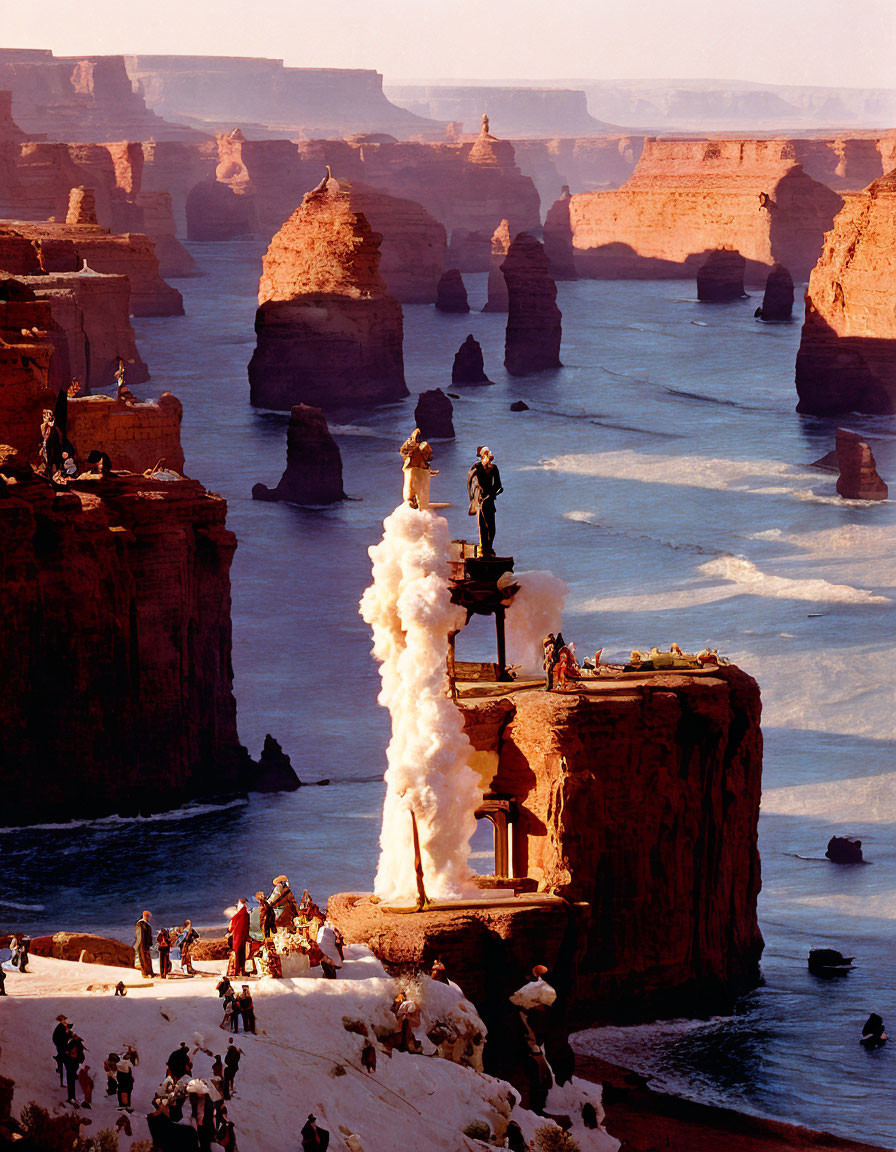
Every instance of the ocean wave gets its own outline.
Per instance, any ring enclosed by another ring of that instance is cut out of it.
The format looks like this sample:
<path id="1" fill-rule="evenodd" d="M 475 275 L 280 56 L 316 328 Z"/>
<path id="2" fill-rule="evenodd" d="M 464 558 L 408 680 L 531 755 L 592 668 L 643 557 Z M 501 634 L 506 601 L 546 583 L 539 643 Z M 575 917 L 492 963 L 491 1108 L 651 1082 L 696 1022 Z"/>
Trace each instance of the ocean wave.
<path id="1" fill-rule="evenodd" d="M 19 902 L 0 897 L 0 908 L 11 909 L 15 911 L 32 912 L 39 912 L 44 911 L 46 906 L 42 904 L 32 904 Z"/>
<path id="2" fill-rule="evenodd" d="M 667 395 L 686 400 L 712 404 L 744 410 L 757 412 L 766 411 L 765 407 L 745 404 L 739 401 L 697 393 L 682 389 L 667 386 L 662 389 Z"/>
<path id="3" fill-rule="evenodd" d="M 368 438 L 387 439 L 389 440 L 394 439 L 394 433 L 380 430 L 365 426 L 349 424 L 329 424 L 330 432 L 335 435 L 361 437 Z"/>
<path id="4" fill-rule="evenodd" d="M 879 775 L 818 782 L 766 790 L 762 797 L 762 814 L 822 818 L 829 822 L 857 824 L 896 823 L 896 773 L 885 773 Z"/>
<path id="5" fill-rule="evenodd" d="M 31 833 L 37 831 L 67 831 L 79 828 L 91 828 L 98 829 L 119 827 L 137 823 L 173 822 L 221 812 L 234 808 L 247 806 L 249 802 L 247 798 L 236 798 L 230 801 L 219 804 L 214 803 L 190 805 L 165 812 L 147 815 L 124 816 L 116 815 L 90 819 L 79 819 L 66 822 L 54 823 L 32 824 L 25 826 L 0 827 L 0 834 Z"/>
<path id="6" fill-rule="evenodd" d="M 614 538 L 621 538 L 633 541 L 647 541 L 675 551 L 717 557 L 724 554 L 722 550 L 708 547 L 695 542 L 675 540 L 649 534 L 611 528 L 602 523 L 595 514 L 584 511 L 574 510 L 563 514 L 565 519 L 578 523 L 586 524 L 594 528 L 602 535 Z"/>
<path id="7" fill-rule="evenodd" d="M 698 571 L 707 576 L 714 577 L 733 583 L 753 595 L 777 599 L 786 599 L 815 602 L 866 604 L 891 603 L 890 599 L 867 590 L 841 584 L 835 584 L 820 578 L 798 579 L 767 574 L 743 556 L 723 555 L 700 566 Z"/>

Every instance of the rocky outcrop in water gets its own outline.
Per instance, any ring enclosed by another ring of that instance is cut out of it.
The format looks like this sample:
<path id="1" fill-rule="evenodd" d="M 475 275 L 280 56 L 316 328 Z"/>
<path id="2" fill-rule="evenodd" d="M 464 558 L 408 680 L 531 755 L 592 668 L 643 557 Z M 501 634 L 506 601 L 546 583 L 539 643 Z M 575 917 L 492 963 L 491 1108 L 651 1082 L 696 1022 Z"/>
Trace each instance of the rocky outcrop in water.
<path id="1" fill-rule="evenodd" d="M 861 193 L 849 196 L 826 239 L 824 250 L 810 277 L 800 346 L 796 362 L 797 411 L 824 416 L 853 411 L 877 414 L 896 412 L 896 170 L 871 185 Z"/>
<path id="2" fill-rule="evenodd" d="M 710 253 L 698 269 L 696 281 L 698 299 L 703 302 L 718 303 L 730 302 L 745 297 L 744 276 L 746 261 L 739 252 L 727 250 L 718 250 Z"/>
<path id="3" fill-rule="evenodd" d="M 252 499 L 270 501 L 283 500 L 306 505 L 325 505 L 344 499 L 341 453 L 328 428 L 326 419 L 321 409 L 299 404 L 292 408 L 287 431 L 287 465 L 279 484 L 273 490 L 260 483 L 253 486 Z"/>
<path id="4" fill-rule="evenodd" d="M 402 350 L 403 330 L 401 304 L 388 294 L 379 270 L 380 238 L 363 215 L 352 209 L 349 187 L 331 178 L 308 194 L 271 243 L 264 258 L 255 325 L 257 342 L 249 368 L 252 404 L 283 411 L 300 402 L 327 409 L 391 401 L 406 396 Z"/>
<path id="5" fill-rule="evenodd" d="M 689 278 L 710 251 L 726 247 L 740 252 L 746 260 L 748 283 L 763 283 L 773 263 L 782 262 L 798 280 L 807 278 L 822 249 L 825 234 L 843 203 L 840 196 L 806 174 L 798 162 L 791 140 L 672 140 L 648 138 L 634 174 L 623 186 L 613 191 L 576 194 L 570 199 L 569 216 L 575 265 L 580 275 L 601 278 Z"/>
<path id="6" fill-rule="evenodd" d="M 766 322 L 785 322 L 791 320 L 794 300 L 794 287 L 793 280 L 788 270 L 783 265 L 775 263 L 767 279 L 762 304 L 756 316 Z"/>
<path id="7" fill-rule="evenodd" d="M 509 223 L 505 218 L 495 231 L 491 240 L 491 253 L 488 272 L 488 291 L 487 301 L 482 310 L 486 312 L 508 312 L 508 300 L 507 283 L 501 268 L 510 246 L 511 238 Z"/>
<path id="8" fill-rule="evenodd" d="M 844 429 L 836 429 L 836 452 L 839 474 L 836 486 L 837 492 L 844 498 L 866 500 L 886 500 L 888 496 L 888 486 L 877 473 L 875 459 L 867 442 L 859 435 Z"/>
<path id="9" fill-rule="evenodd" d="M 453 408 L 451 401 L 439 388 L 420 393 L 415 409 L 415 424 L 420 429 L 424 440 L 437 439 L 453 439 L 455 435 L 452 418 Z"/>
<path id="10" fill-rule="evenodd" d="M 72 481 L 61 491 L 36 475 L 11 448 L 0 448 L 0 769 L 7 823 L 55 821 L 114 812 L 160 811 L 195 797 L 254 788 L 253 765 L 237 739 L 235 703 L 232 692 L 229 567 L 237 540 L 225 527 L 226 503 L 194 481 L 124 475 Z"/>
<path id="11" fill-rule="evenodd" d="M 573 242 L 573 234 L 570 209 L 571 203 L 571 193 L 566 185 L 562 191 L 560 198 L 553 203 L 548 211 L 544 226 L 544 244 L 552 275 L 557 279 L 577 279 Z"/>
<path id="12" fill-rule="evenodd" d="M 559 356 L 561 337 L 561 313 L 556 304 L 556 285 L 550 274 L 543 246 L 528 233 L 520 233 L 511 244 L 506 258 L 501 267 L 508 287 L 508 317 L 505 346 L 505 367 L 511 375 L 520 376 L 561 367 Z"/>
<path id="13" fill-rule="evenodd" d="M 483 355 L 481 346 L 470 333 L 456 354 L 452 369 L 452 384 L 458 385 L 471 384 L 492 384 L 485 373 Z"/>
<path id="14" fill-rule="evenodd" d="M 470 310 L 465 286 L 460 271 L 456 269 L 450 269 L 443 274 L 439 281 L 435 306 L 437 310 L 449 313 L 468 313 Z"/>

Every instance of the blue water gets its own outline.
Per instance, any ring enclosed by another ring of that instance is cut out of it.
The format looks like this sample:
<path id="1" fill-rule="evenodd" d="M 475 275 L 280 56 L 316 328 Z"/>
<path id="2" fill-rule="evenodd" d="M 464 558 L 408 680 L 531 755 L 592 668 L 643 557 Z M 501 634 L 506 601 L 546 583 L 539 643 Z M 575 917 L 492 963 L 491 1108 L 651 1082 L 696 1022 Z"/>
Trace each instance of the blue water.
<path id="1" fill-rule="evenodd" d="M 806 467 L 833 447 L 834 422 L 797 417 L 792 373 L 800 326 L 754 323 L 754 301 L 701 307 L 690 283 L 562 283 L 564 369 L 543 377 L 511 381 L 503 372 L 504 317 L 479 313 L 486 294 L 485 276 L 467 276 L 473 312 L 461 317 L 405 306 L 405 364 L 411 392 L 449 384 L 452 356 L 469 331 L 481 341 L 493 386 L 463 390 L 455 404 L 456 442 L 438 444 L 432 499 L 454 501 L 447 513 L 455 536 L 471 534 L 462 493 L 475 446 L 487 441 L 498 459 L 506 491 L 498 503 L 498 544 L 526 568 L 552 568 L 570 585 L 564 627 L 582 654 L 603 646 L 606 660 L 650 644 L 717 647 L 757 677 L 763 690 L 766 749 L 761 844 L 764 884 L 760 905 L 765 982 L 729 1021 L 586 1032 L 578 1042 L 645 1071 L 673 1089 L 885 1145 L 896 1144 L 892 1090 L 896 1048 L 867 1055 L 856 1042 L 865 1017 L 876 1009 L 896 1032 L 895 720 L 891 669 L 896 573 L 893 561 L 896 504 L 856 505 L 835 497 L 833 475 Z M 253 244 L 192 246 L 206 277 L 180 282 L 188 316 L 136 321 L 140 349 L 154 376 L 137 393 L 151 398 L 169 387 L 183 402 L 187 472 L 226 497 L 239 544 L 233 567 L 234 670 L 241 738 L 256 756 L 268 731 L 280 740 L 304 781 L 330 777 L 332 785 L 141 822 L 117 821 L 0 834 L 4 923 L 20 916 L 34 932 L 59 926 L 125 932 L 146 905 L 163 921 L 220 922 L 225 906 L 284 871 L 315 894 L 370 887 L 376 859 L 388 717 L 376 704 L 378 680 L 357 602 L 370 576 L 367 552 L 401 493 L 398 446 L 413 426 L 413 399 L 371 411 L 333 416 L 350 500 L 325 511 L 251 501 L 252 483 L 276 484 L 285 462 L 285 416 L 251 409 L 247 382 L 260 252 Z M 872 436 L 880 473 L 896 483 L 896 419 L 852 417 L 839 422 Z M 857 969 L 841 982 L 818 982 L 805 968 L 808 948 L 823 943 L 857 956 Z M 822 859 L 833 831 L 862 836 L 869 865 L 838 869 Z M 531 410 L 511 414 L 509 404 L 522 397 Z"/>

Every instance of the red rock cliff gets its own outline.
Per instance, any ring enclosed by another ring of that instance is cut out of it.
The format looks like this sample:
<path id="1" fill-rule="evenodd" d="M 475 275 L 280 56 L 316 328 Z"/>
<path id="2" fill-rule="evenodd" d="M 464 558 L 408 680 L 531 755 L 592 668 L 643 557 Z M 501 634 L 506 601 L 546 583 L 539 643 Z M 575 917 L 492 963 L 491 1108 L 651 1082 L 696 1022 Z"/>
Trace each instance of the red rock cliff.
<path id="1" fill-rule="evenodd" d="M 244 789 L 252 785 L 251 763 L 237 739 L 235 702 L 232 693 L 229 568 L 236 540 L 225 526 L 226 503 L 191 480 L 161 482 L 130 475 L 71 482 L 65 491 L 54 490 L 7 448 L 0 448 L 0 763 L 7 823 L 170 808 L 193 796 Z"/>
<path id="2" fill-rule="evenodd" d="M 886 413 L 896 411 L 896 171 L 871 184 L 864 192 L 849 195 L 825 240 L 824 250 L 810 278 L 800 346 L 796 363 L 796 382 L 799 412 L 827 415 L 851 411 Z"/>
<path id="3" fill-rule="evenodd" d="M 556 285 L 549 271 L 547 258 L 543 246 L 528 233 L 520 233 L 512 242 L 501 266 L 508 290 L 508 316 L 505 345 L 505 367 L 511 375 L 520 376 L 561 367 L 559 356 L 561 340 L 561 313 L 556 303 Z"/>
<path id="4" fill-rule="evenodd" d="M 808 176 L 797 162 L 792 142 L 777 140 L 672 140 L 648 138 L 633 176 L 619 190 L 574 195 L 569 202 L 569 219 L 576 266 L 580 275 L 611 278 L 691 277 L 707 252 L 723 248 L 737 249 L 747 261 L 747 281 L 762 284 L 775 261 L 785 264 L 797 280 L 807 278 L 821 251 L 824 235 L 842 204 L 840 196 Z"/>
<path id="5" fill-rule="evenodd" d="M 740 670 L 727 666 L 711 676 L 661 676 L 574 695 L 517 690 L 500 699 L 460 699 L 466 730 L 475 750 L 484 754 L 483 785 L 496 793 L 515 798 L 519 815 L 512 834 L 513 874 L 538 879 L 540 889 L 592 906 L 584 957 L 579 970 L 579 996 L 594 1016 L 617 1019 L 712 1009 L 756 982 L 762 943 L 755 914 L 760 881 L 757 829 L 761 784 L 762 744 L 758 685 Z"/>
<path id="6" fill-rule="evenodd" d="M 381 236 L 372 230 L 365 216 L 353 209 L 350 186 L 331 178 L 309 193 L 272 241 L 264 258 L 256 320 L 257 345 L 249 367 L 252 403 L 266 408 L 287 409 L 301 402 L 326 409 L 395 400 L 408 394 L 404 381 L 402 349 L 403 330 L 401 304 L 388 293 L 379 269 Z"/>

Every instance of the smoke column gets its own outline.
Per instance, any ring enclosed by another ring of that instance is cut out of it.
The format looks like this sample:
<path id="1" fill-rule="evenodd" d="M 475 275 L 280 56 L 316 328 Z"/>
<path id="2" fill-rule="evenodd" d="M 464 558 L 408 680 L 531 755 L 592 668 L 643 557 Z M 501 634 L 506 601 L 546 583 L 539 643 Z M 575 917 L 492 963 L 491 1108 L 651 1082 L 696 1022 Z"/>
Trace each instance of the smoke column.
<path id="1" fill-rule="evenodd" d="M 382 688 L 377 701 L 391 712 L 392 736 L 387 752 L 386 786 L 375 893 L 384 900 L 414 903 L 417 897 L 410 810 L 416 815 L 427 896 L 447 899 L 470 893 L 469 841 L 475 829 L 475 810 L 482 798 L 478 779 L 467 763 L 473 750 L 463 730 L 462 716 L 450 698 L 446 664 L 448 636 L 465 622 L 465 611 L 451 603 L 448 583 L 449 527 L 445 518 L 401 504 L 385 521 L 382 541 L 369 549 L 374 580 L 361 599 L 360 613 L 373 630 L 373 655 L 380 663 Z"/>
<path id="2" fill-rule="evenodd" d="M 568 587 L 563 580 L 547 571 L 533 570 L 507 574 L 501 582 L 519 584 L 519 590 L 511 601 L 506 614 L 506 647 L 508 664 L 519 666 L 522 674 L 543 675 L 544 637 L 549 633 L 561 630 L 563 606 Z"/>

